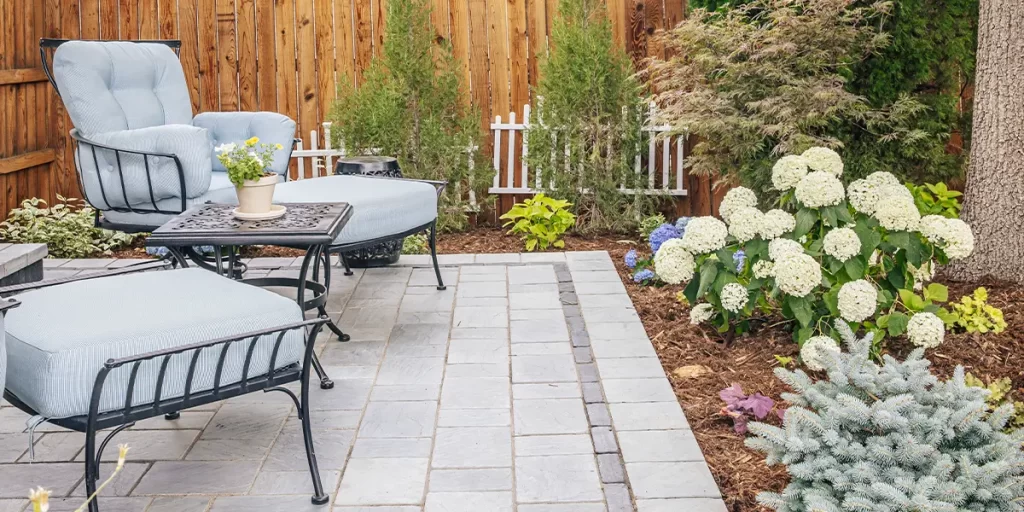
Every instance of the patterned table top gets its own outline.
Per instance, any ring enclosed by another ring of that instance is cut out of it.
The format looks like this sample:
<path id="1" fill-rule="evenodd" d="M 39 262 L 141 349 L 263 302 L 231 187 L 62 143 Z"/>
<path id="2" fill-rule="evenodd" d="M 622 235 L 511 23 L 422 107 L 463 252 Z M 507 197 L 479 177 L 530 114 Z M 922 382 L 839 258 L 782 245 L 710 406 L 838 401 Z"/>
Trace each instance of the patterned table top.
<path id="1" fill-rule="evenodd" d="M 176 217 L 153 232 L 147 240 L 146 246 L 232 245 L 314 245 L 331 243 L 341 231 L 353 212 L 350 204 L 343 203 L 282 203 L 287 209 L 285 215 L 276 219 L 256 221 L 245 221 L 234 218 L 232 211 L 235 205 L 207 204 L 194 207 Z"/>

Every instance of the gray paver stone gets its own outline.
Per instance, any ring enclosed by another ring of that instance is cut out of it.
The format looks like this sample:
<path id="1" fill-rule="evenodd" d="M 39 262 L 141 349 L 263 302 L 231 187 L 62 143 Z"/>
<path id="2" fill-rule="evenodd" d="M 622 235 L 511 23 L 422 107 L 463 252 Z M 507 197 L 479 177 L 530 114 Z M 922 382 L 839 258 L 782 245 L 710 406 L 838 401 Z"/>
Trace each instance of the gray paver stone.
<path id="1" fill-rule="evenodd" d="M 604 486 L 608 508 L 608 512 L 635 512 L 635 511 L 628 487 L 625 483 L 612 483 Z M 678 510 L 691 512 L 692 509 L 683 508 Z"/>
<path id="2" fill-rule="evenodd" d="M 625 483 L 625 472 L 622 461 L 617 453 L 608 453 L 597 455 L 598 464 L 602 482 L 606 484 L 621 483 Z"/>
<path id="3" fill-rule="evenodd" d="M 400 505 L 417 504 L 422 502 L 426 483 L 428 459 L 422 458 L 352 459 L 345 471 L 335 501 L 335 505 Z"/>
<path id="4" fill-rule="evenodd" d="M 591 435 L 592 435 L 596 453 L 600 454 L 617 453 L 619 450 L 614 431 L 609 427 L 596 426 L 591 428 Z"/>
<path id="5" fill-rule="evenodd" d="M 561 455 L 557 456 L 527 457 L 516 457 L 516 495 L 518 503 L 599 501 L 604 498 L 593 455 Z"/>

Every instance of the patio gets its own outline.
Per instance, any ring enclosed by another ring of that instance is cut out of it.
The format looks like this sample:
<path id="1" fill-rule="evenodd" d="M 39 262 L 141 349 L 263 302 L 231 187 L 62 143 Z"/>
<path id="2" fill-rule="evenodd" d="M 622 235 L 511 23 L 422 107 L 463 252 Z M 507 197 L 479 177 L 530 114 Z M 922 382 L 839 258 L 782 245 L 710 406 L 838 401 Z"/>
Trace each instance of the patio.
<path id="1" fill-rule="evenodd" d="M 719 493 L 659 361 L 607 252 L 441 255 L 446 291 L 438 291 L 428 256 L 406 256 L 394 267 L 334 274 L 327 310 L 353 341 L 344 344 L 321 334 L 320 358 L 337 385 L 331 390 L 315 389 L 311 399 L 318 460 L 333 509 L 309 504 L 310 487 L 298 424 L 290 399 L 279 393 L 254 394 L 182 412 L 180 420 L 150 419 L 119 435 L 116 441 L 132 445 L 126 469 L 104 494 L 102 511 L 128 511 L 331 510 L 341 512 L 600 512 L 725 511 Z M 27 489 L 41 484 L 54 490 L 53 511 L 73 510 L 82 502 L 82 435 L 46 425 L 35 436 L 35 462 L 30 463 L 24 413 L 7 406 L 0 409 L 0 512 L 25 510 Z M 47 279 L 126 265 L 126 260 L 45 260 Z M 296 274 L 295 258 L 250 259 L 248 276 Z"/>

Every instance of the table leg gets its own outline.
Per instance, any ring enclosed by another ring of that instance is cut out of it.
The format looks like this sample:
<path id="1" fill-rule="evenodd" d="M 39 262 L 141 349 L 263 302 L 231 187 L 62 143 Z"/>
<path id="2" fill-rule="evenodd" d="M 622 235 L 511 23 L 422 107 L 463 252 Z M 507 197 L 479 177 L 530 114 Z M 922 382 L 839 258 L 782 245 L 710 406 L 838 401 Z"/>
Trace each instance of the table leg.
<path id="1" fill-rule="evenodd" d="M 325 245 L 320 251 L 323 258 L 324 285 L 326 289 L 325 294 L 329 295 L 331 280 L 331 271 L 329 257 L 329 248 Z M 326 325 L 338 338 L 342 342 L 347 342 L 351 339 L 349 335 L 344 333 L 333 321 L 329 321 Z M 321 261 L 318 259 L 314 268 L 314 280 L 317 280 L 318 268 Z M 327 312 L 324 306 L 320 306 L 318 310 L 320 314 L 326 316 Z"/>
<path id="2" fill-rule="evenodd" d="M 313 246 L 308 249 L 302 263 L 298 277 L 297 292 L 297 301 L 301 308 L 305 302 L 304 297 L 306 289 L 306 280 L 310 265 L 311 260 L 313 261 L 314 269 L 319 265 L 320 259 L 319 255 L 322 249 L 322 246 Z M 312 359 L 312 363 L 320 380 L 320 387 L 323 389 L 333 389 L 334 383 L 327 375 L 318 358 L 314 352 Z M 318 306 L 318 314 L 326 317 L 326 309 L 322 306 Z M 338 328 L 329 319 L 326 325 L 331 326 L 332 331 Z M 314 275 L 318 274 L 314 270 Z"/>

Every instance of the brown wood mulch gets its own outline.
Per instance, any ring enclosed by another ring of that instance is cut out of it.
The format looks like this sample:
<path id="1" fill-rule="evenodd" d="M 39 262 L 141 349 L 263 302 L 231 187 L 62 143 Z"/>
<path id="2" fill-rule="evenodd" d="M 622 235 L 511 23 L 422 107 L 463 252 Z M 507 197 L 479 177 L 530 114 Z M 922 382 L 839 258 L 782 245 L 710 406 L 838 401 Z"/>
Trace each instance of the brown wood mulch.
<path id="1" fill-rule="evenodd" d="M 731 512 L 767 511 L 755 502 L 756 493 L 766 490 L 780 491 L 789 480 L 784 467 L 767 467 L 761 454 L 745 447 L 741 436 L 733 432 L 731 421 L 720 413 L 723 403 L 718 395 L 720 390 L 736 383 L 748 393 L 759 392 L 779 402 L 786 388 L 772 373 L 778 364 L 774 356 L 796 356 L 798 351 L 788 332 L 778 325 L 735 340 L 727 347 L 714 331 L 689 325 L 688 309 L 677 302 L 676 293 L 682 288 L 640 286 L 633 283 L 622 261 L 623 255 L 632 247 L 642 247 L 636 241 L 620 235 L 583 237 L 572 235 L 565 238 L 567 251 L 606 250 L 610 252 L 649 336 L 652 340 L 728 507 Z M 949 376 L 957 364 L 985 380 L 1011 377 L 1018 399 L 1024 399 L 1024 335 L 1020 334 L 1024 323 L 1024 292 L 1017 286 L 995 282 L 951 283 L 950 298 L 972 293 L 977 286 L 989 288 L 989 303 L 1002 309 L 1009 327 L 1003 333 L 980 335 L 963 333 L 947 334 L 944 344 L 928 354 L 938 375 Z M 489 253 L 522 251 L 522 241 L 494 228 L 478 228 L 468 232 L 439 235 L 438 248 L 440 253 Z M 246 250 L 246 256 L 296 256 L 302 253 L 291 249 L 265 247 Z M 897 357 L 904 356 L 914 348 L 902 340 L 889 340 L 888 352 Z M 139 257 L 145 253 L 137 247 L 127 251 L 119 251 L 118 257 Z"/>

